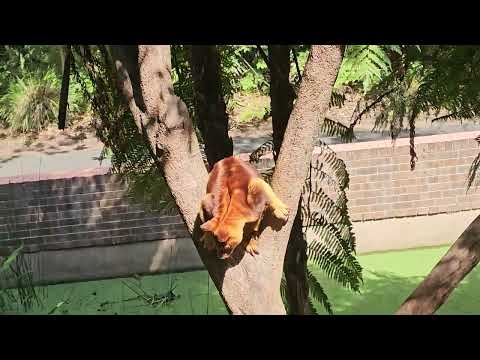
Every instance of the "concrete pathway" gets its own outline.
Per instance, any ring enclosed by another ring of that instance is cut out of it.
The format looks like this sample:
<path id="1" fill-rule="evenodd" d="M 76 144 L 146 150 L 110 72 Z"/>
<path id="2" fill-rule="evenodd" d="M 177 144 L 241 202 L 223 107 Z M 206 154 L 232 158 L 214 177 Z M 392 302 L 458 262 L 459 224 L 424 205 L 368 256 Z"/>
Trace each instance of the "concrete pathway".
<path id="1" fill-rule="evenodd" d="M 69 151 L 62 153 L 53 154 L 49 155 L 41 152 L 35 153 L 21 154 L 17 157 L 11 159 L 7 158 L 0 158 L 0 177 L 6 177 L 26 175 L 41 173 L 64 172 L 76 171 L 84 169 L 93 168 L 100 166 L 98 158 L 102 148 L 95 148 L 93 149 L 79 150 Z M 109 159 L 105 159 L 101 165 L 105 167 L 110 165 Z"/>
<path id="2" fill-rule="evenodd" d="M 12 155 L 3 155 L 0 150 L 0 177 L 6 177 L 63 172 L 76 172 L 87 169 L 110 166 L 110 160 L 104 159 L 101 164 L 98 158 L 102 149 L 99 145 L 82 150 L 69 149 L 56 153 L 36 152 L 32 151 L 26 152 L 22 152 Z M 236 131 L 232 134 L 235 154 L 251 152 L 267 141 L 271 139 L 271 126 L 268 124 L 258 129 L 252 129 L 243 133 Z M 480 136 L 480 124 L 466 123 L 462 124 L 440 124 L 426 128 L 419 128 L 416 132 L 417 137 L 430 135 L 478 130 Z M 389 132 L 381 133 L 374 133 L 364 130 L 356 131 L 356 138 L 355 142 L 362 142 L 389 139 L 390 137 Z M 328 144 L 336 144 L 343 142 L 335 137 L 320 137 L 320 139 Z M 402 132 L 399 137 L 404 138 L 409 136 L 408 132 Z"/>

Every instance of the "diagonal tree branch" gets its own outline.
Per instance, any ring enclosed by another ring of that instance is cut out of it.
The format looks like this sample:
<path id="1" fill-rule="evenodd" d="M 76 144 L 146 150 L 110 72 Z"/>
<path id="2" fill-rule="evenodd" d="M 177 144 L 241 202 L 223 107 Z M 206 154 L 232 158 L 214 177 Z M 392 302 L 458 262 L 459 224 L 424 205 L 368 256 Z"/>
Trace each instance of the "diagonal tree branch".
<path id="1" fill-rule="evenodd" d="M 457 115 L 457 114 L 458 113 L 455 112 L 451 113 L 438 117 L 432 119 L 431 122 L 432 123 L 438 121 L 444 120 L 448 120 L 448 119 L 453 117 Z"/>
<path id="2" fill-rule="evenodd" d="M 271 63 L 267 55 L 261 47 L 261 45 L 256 45 L 256 47 L 259 52 L 259 53 L 264 61 L 267 65 L 269 67 L 271 67 Z"/>
<path id="3" fill-rule="evenodd" d="M 353 129 L 365 114 L 367 113 L 386 97 L 397 89 L 397 87 L 393 87 L 395 88 L 390 89 L 376 98 L 373 102 L 368 105 L 355 117 L 354 121 L 350 124 L 350 127 L 353 131 Z"/>
<path id="4" fill-rule="evenodd" d="M 478 216 L 461 235 L 430 273 L 419 285 L 400 307 L 395 314 L 399 315 L 430 315 L 435 313 L 461 281 L 478 263 L 480 259 L 480 216 Z"/>

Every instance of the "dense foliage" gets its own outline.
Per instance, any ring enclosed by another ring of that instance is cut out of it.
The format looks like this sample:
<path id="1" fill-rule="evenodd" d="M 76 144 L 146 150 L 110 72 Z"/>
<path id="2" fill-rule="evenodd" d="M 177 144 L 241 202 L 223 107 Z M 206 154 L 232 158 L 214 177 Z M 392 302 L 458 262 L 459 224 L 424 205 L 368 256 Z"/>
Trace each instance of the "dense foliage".
<path id="1" fill-rule="evenodd" d="M 58 115 L 58 105 L 63 63 L 63 50 L 62 46 L 18 45 L 10 46 L 4 45 L 0 47 L 0 123 L 16 132 L 37 132 L 56 120 Z M 87 111 L 89 105 L 82 93 L 80 84 L 74 80 L 69 85 L 69 113 L 73 115 Z"/>
<path id="2" fill-rule="evenodd" d="M 350 85 L 363 92 L 364 96 L 358 106 L 358 110 L 350 127 L 352 129 L 367 112 L 375 111 L 376 117 L 375 130 L 389 129 L 392 139 L 396 139 L 401 131 L 409 131 L 411 147 L 411 168 L 414 169 L 416 157 L 414 146 L 415 123 L 421 113 L 435 121 L 444 121 L 449 119 L 470 120 L 480 115 L 479 98 L 480 79 L 479 72 L 480 46 L 450 46 L 446 45 L 418 46 L 407 46 L 391 45 L 387 46 L 367 45 L 355 45 L 347 47 L 345 58 L 336 85 Z M 345 126 L 341 124 L 331 124 L 330 133 L 345 134 Z M 477 168 L 472 167 L 469 185 L 473 182 Z"/>

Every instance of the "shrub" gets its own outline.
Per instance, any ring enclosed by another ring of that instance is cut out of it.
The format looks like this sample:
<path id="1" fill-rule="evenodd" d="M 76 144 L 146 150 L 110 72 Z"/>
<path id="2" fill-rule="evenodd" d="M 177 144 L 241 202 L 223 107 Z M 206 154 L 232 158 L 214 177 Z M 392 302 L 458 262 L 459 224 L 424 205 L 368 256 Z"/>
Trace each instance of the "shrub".
<path id="1" fill-rule="evenodd" d="M 42 77 L 30 76 L 24 79 L 19 78 L 8 86 L 7 93 L 0 98 L 0 116 L 3 117 L 12 130 L 18 132 L 25 132 L 38 131 L 42 129 L 51 122 L 56 120 L 58 113 L 59 81 L 53 71 L 47 71 Z"/>

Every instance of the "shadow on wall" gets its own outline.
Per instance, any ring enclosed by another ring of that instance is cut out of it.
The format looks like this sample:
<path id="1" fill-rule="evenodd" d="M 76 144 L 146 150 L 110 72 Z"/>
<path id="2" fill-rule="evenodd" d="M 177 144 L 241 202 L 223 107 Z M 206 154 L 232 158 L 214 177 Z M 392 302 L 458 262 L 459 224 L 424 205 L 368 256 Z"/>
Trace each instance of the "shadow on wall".
<path id="1" fill-rule="evenodd" d="M 154 241 L 184 237 L 186 232 L 179 216 L 167 216 L 158 211 L 147 211 L 141 203 L 131 198 L 124 180 L 114 175 L 97 175 L 89 177 L 79 177 L 0 185 L 0 250 L 11 251 L 23 243 L 27 253 L 33 253 L 35 265 L 35 280 L 41 281 L 45 276 L 53 281 L 67 281 L 69 277 L 75 277 L 86 271 L 90 274 L 88 264 L 104 268 L 114 268 L 118 253 L 105 253 L 104 249 L 117 249 L 118 245 L 136 244 L 145 242 L 150 245 Z M 163 247 L 157 250 L 168 251 L 164 254 L 151 255 L 150 266 L 164 267 L 171 254 L 171 249 Z M 99 246 L 93 257 L 84 258 L 85 263 L 79 262 L 79 255 L 69 260 L 66 256 L 70 250 L 83 249 L 89 254 L 88 250 Z M 129 268 L 128 253 L 126 263 L 118 265 Z M 45 263 L 43 257 L 51 259 Z M 104 257 L 98 258 L 101 253 Z"/>

